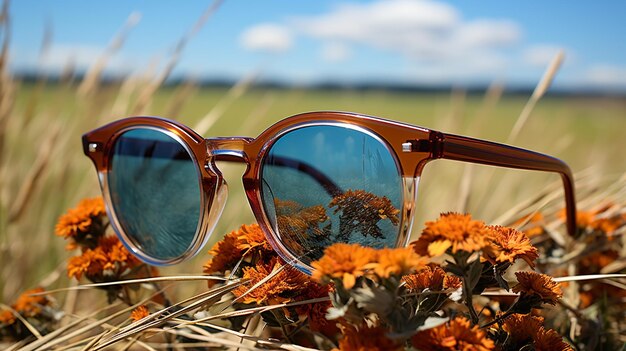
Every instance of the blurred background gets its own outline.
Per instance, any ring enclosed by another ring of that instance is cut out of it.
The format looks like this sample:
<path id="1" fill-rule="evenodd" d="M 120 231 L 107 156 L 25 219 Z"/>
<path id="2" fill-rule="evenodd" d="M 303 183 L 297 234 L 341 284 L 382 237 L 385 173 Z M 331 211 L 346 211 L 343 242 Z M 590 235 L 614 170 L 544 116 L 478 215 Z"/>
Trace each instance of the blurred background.
<path id="1" fill-rule="evenodd" d="M 42 282 L 66 285 L 65 260 L 70 254 L 63 249 L 65 242 L 53 235 L 56 218 L 83 198 L 101 194 L 92 164 L 82 154 L 80 135 L 112 120 L 132 115 L 158 115 L 178 120 L 206 136 L 257 135 L 272 123 L 295 113 L 316 110 L 345 110 L 399 120 L 435 129 L 508 143 L 556 156 L 568 162 L 577 176 L 581 208 L 591 207 L 608 194 L 623 194 L 624 161 L 626 116 L 626 46 L 621 38 L 626 31 L 626 3 L 617 1 L 573 2 L 526 1 L 513 3 L 489 0 L 480 2 L 409 0 L 291 2 L 286 0 L 249 1 L 47 1 L 24 0 L 4 3 L 1 17 L 0 154 L 0 301 L 10 300 L 20 290 Z M 414 235 L 420 232 L 423 223 L 446 211 L 466 211 L 490 223 L 506 224 L 537 209 L 554 214 L 564 205 L 558 175 L 465 165 L 451 161 L 437 161 L 427 167 L 420 183 Z M 223 165 L 230 187 L 229 202 L 211 242 L 242 224 L 254 222 L 240 183 L 243 166 Z M 210 244 L 192 262 L 163 270 L 163 274 L 200 272 Z"/>

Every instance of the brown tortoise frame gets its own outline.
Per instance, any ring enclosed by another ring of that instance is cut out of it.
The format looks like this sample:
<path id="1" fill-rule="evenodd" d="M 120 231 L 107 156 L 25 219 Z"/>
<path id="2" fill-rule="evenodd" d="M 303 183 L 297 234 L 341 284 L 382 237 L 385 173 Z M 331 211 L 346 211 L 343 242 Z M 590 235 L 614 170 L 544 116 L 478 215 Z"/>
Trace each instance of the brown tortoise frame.
<path id="1" fill-rule="evenodd" d="M 260 182 L 263 160 L 273 143 L 281 136 L 290 131 L 311 125 L 338 125 L 362 131 L 381 140 L 395 159 L 403 179 L 405 194 L 404 204 L 401 214 L 401 227 L 396 246 L 407 245 L 413 215 L 416 182 L 428 162 L 438 159 L 447 159 L 503 167 L 560 173 L 563 183 L 566 203 L 567 231 L 574 236 L 576 229 L 575 195 L 571 170 L 564 162 L 554 157 L 515 147 L 441 132 L 394 121 L 354 113 L 325 111 L 299 114 L 277 122 L 255 138 L 245 137 L 223 137 L 206 139 L 187 127 L 174 121 L 155 117 L 133 117 L 116 121 L 83 135 L 83 151 L 95 164 L 113 227 L 130 249 L 143 260 L 155 264 L 171 264 L 179 262 L 197 253 L 207 240 L 219 217 L 225 201 L 225 182 L 214 161 L 244 162 L 248 166 L 242 178 L 246 195 L 257 220 L 274 249 L 287 261 L 305 271 L 310 271 L 310 266 L 285 247 L 269 223 L 261 201 Z M 167 134 L 182 144 L 196 162 L 202 194 L 201 209 L 201 218 L 197 228 L 194 241 L 184 255 L 168 261 L 155 260 L 142 252 L 129 238 L 118 223 L 109 192 L 106 175 L 110 168 L 111 154 L 115 140 L 124 132 L 138 128 L 146 128 L 158 130 Z M 304 169 L 330 192 L 335 192 L 332 181 L 328 181 L 313 169 Z M 286 165 L 302 170 L 306 165 Z"/>

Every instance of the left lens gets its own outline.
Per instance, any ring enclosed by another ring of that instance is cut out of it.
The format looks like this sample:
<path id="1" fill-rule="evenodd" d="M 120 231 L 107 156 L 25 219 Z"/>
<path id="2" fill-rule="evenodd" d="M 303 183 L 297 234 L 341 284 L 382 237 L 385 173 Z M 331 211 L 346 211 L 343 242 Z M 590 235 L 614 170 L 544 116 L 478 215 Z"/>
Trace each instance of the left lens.
<path id="1" fill-rule="evenodd" d="M 306 264 L 320 257 L 327 246 L 337 242 L 354 243 L 377 248 L 394 246 L 399 236 L 403 193 L 402 178 L 394 154 L 380 138 L 366 131 L 345 125 L 315 125 L 292 130 L 279 137 L 271 146 L 262 162 L 261 179 L 261 194 L 266 215 L 282 245 L 296 257 Z"/>
<path id="2" fill-rule="evenodd" d="M 109 192 L 117 224 L 125 233 L 120 237 L 129 242 L 131 247 L 140 251 L 144 258 L 155 263 L 163 263 L 180 257 L 187 253 L 194 241 L 200 219 L 201 193 L 197 164 L 190 153 L 178 139 L 160 129 L 136 128 L 125 132 L 117 138 L 114 144 L 108 174 L 108 182 Z"/>

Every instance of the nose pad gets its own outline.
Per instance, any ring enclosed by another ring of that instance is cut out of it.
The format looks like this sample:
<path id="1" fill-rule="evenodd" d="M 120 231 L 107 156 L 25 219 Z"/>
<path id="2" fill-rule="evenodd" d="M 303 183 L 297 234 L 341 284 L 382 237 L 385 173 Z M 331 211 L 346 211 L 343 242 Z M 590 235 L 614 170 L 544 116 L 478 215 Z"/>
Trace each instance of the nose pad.
<path id="1" fill-rule="evenodd" d="M 215 192 L 212 201 L 208 210 L 208 225 L 207 240 L 214 230 L 217 223 L 225 207 L 228 195 L 228 186 L 226 180 L 219 174 L 217 181 Z"/>
<path id="2" fill-rule="evenodd" d="M 220 218 L 226 203 L 228 195 L 228 186 L 226 181 L 215 165 L 213 160 L 207 160 L 203 169 L 204 175 L 203 175 L 206 200 L 204 209 L 203 210 L 204 214 L 201 226 L 199 230 L 201 241 L 197 243 L 195 249 L 196 253 L 208 242 Z"/>

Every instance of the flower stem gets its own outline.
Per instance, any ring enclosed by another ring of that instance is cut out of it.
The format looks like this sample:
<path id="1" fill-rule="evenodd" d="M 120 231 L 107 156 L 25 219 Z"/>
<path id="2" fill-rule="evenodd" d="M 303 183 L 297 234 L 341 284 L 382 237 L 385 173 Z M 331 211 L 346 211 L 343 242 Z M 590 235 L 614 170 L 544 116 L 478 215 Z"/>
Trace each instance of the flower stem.
<path id="1" fill-rule="evenodd" d="M 479 316 L 475 309 L 474 310 L 473 301 L 473 296 L 467 276 L 463 276 L 463 290 L 465 297 L 465 302 L 468 308 L 471 320 L 474 325 L 478 324 L 479 320 Z"/>

